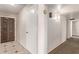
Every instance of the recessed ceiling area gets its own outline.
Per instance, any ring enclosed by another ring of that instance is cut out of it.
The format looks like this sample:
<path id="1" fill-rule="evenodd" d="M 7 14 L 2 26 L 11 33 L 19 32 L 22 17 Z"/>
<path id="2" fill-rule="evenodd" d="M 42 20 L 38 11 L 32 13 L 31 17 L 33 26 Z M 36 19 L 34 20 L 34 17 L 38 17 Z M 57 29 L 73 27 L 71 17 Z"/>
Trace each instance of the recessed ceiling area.
<path id="1" fill-rule="evenodd" d="M 17 14 L 19 13 L 21 9 L 26 5 L 24 4 L 12 4 L 14 5 L 10 4 L 0 4 L 0 12 L 10 13 Z"/>

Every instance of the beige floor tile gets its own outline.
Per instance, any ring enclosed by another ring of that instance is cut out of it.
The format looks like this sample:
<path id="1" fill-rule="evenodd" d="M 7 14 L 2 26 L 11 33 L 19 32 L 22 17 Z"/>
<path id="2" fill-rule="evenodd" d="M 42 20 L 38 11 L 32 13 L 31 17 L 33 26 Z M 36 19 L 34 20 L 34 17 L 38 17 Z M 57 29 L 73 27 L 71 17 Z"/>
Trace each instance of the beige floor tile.
<path id="1" fill-rule="evenodd" d="M 21 45 L 17 42 L 15 41 L 11 41 L 13 42 L 1 43 L 0 46 L 0 54 L 29 54 L 29 52 Z"/>

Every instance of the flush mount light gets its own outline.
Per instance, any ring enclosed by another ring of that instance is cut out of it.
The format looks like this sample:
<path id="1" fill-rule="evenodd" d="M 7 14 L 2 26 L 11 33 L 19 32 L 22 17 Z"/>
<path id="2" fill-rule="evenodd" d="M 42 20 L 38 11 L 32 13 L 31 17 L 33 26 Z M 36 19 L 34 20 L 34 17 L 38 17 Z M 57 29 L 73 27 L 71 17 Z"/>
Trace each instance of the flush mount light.
<path id="1" fill-rule="evenodd" d="M 57 22 L 60 22 L 60 14 L 54 14 L 54 15 L 53 19 Z"/>
<path id="2" fill-rule="evenodd" d="M 58 5 L 57 8 L 59 12 L 61 9 L 61 5 Z"/>
<path id="3" fill-rule="evenodd" d="M 47 10 L 46 9 L 42 12 L 46 15 L 47 14 Z"/>
<path id="4" fill-rule="evenodd" d="M 35 13 L 35 10 L 33 9 L 30 10 L 32 11 L 30 12 Z"/>
<path id="5" fill-rule="evenodd" d="M 58 13 L 59 13 L 63 12 L 61 11 L 62 9 L 61 10 L 62 5 L 60 4 L 58 4 L 56 9 Z"/>
<path id="6" fill-rule="evenodd" d="M 13 6 L 16 4 L 11 3 L 13 4 L 9 4 Z"/>

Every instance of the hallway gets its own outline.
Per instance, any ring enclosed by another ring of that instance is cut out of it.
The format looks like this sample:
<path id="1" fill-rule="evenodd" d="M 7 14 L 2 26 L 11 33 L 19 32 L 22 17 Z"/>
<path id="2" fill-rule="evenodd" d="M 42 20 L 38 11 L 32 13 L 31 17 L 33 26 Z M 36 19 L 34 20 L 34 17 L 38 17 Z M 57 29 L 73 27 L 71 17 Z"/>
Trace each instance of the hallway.
<path id="1" fill-rule="evenodd" d="M 50 54 L 79 54 L 79 40 L 74 38 L 70 38 L 72 39 L 69 39 L 65 42 L 59 46 L 49 53 Z"/>
<path id="2" fill-rule="evenodd" d="M 37 4 L 32 4 L 34 5 L 30 4 L 13 4 L 15 5 L 9 4 L 0 4 L 0 54 L 30 54 L 28 53 L 33 54 L 37 53 L 37 43 L 38 45 L 37 40 L 38 25 L 37 25 L 38 23 L 37 18 L 38 20 L 37 15 L 37 7 L 38 9 Z"/>

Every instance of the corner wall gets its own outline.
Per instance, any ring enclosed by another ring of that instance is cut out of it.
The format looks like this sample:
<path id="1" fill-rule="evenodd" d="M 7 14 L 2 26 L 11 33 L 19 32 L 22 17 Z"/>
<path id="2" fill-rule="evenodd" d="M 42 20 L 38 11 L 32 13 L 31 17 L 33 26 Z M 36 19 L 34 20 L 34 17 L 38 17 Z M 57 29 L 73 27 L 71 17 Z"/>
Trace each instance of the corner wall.
<path id="1" fill-rule="evenodd" d="M 65 16 L 61 15 L 60 14 L 60 19 L 57 19 L 49 18 L 48 23 L 48 53 L 54 49 L 65 41 L 66 41 L 66 20 Z M 50 9 L 49 11 L 53 12 L 52 13 L 54 12 Z"/>
<path id="2" fill-rule="evenodd" d="M 46 5 L 42 4 L 39 4 L 38 7 L 38 54 L 47 54 L 47 33 L 48 35 L 47 31 L 48 19 L 48 14 L 47 10 L 48 12 Z M 46 11 L 45 13 L 43 12 Z"/>
<path id="3" fill-rule="evenodd" d="M 38 27 L 37 20 L 37 5 L 26 5 L 21 11 L 19 14 L 17 22 L 17 36 L 16 34 L 17 38 L 18 42 L 19 41 L 22 46 L 23 44 L 24 49 L 25 48 L 30 52 L 34 54 L 35 53 L 37 53 L 37 25 Z"/>
<path id="4" fill-rule="evenodd" d="M 71 38 L 72 36 L 72 21 L 68 20 L 67 21 L 67 39 Z"/>

